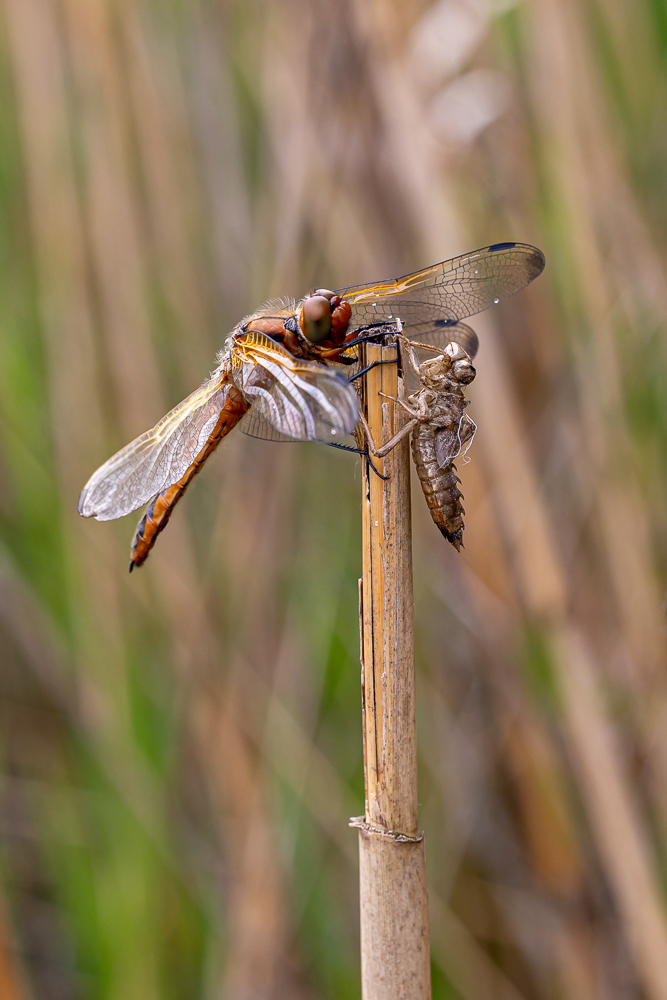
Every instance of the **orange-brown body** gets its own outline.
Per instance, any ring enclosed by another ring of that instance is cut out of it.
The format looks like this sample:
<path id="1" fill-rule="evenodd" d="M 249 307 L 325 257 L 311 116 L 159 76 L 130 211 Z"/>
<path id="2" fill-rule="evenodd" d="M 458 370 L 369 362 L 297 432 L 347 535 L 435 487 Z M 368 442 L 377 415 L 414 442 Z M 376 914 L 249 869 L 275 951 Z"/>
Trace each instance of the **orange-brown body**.
<path id="1" fill-rule="evenodd" d="M 280 341 L 284 340 L 285 331 L 284 322 L 284 317 L 278 316 L 266 316 L 264 317 L 257 317 L 242 325 L 242 329 L 248 328 Z"/>
<path id="2" fill-rule="evenodd" d="M 130 572 L 145 562 L 158 536 L 168 524 L 174 508 L 209 456 L 249 409 L 250 405 L 233 385 L 228 384 L 226 399 L 217 424 L 205 446 L 178 482 L 164 490 L 152 501 L 138 525 L 134 537 L 131 550 Z M 295 314 L 288 307 L 284 314 L 248 316 L 237 328 L 237 334 L 250 331 L 264 335 L 279 343 L 283 343 L 294 356 L 320 360 L 336 356 L 343 348 L 351 316 L 350 304 L 336 298 L 332 304 L 331 333 L 320 345 L 311 345 L 290 321 Z"/>
<path id="3" fill-rule="evenodd" d="M 333 345 L 337 346 L 341 344 L 345 338 L 348 329 L 352 314 L 352 310 L 350 304 L 345 301 L 341 301 L 332 309 L 332 326 L 331 341 Z"/>
<path id="4" fill-rule="evenodd" d="M 131 549 L 130 573 L 134 568 L 142 565 L 148 556 L 158 536 L 165 528 L 176 504 L 181 498 L 193 479 L 200 471 L 206 460 L 249 409 L 250 405 L 233 385 L 229 384 L 226 388 L 226 398 L 215 427 L 203 448 L 178 482 L 161 493 L 153 500 L 137 527 Z"/>
<path id="5" fill-rule="evenodd" d="M 294 323 L 293 307 L 286 307 L 283 314 L 277 311 L 275 315 L 250 315 L 237 328 L 237 332 L 251 331 L 264 334 L 279 343 L 284 344 L 294 357 L 320 361 L 327 359 L 334 359 L 344 348 L 344 344 L 352 314 L 350 303 L 334 298 L 332 302 L 331 321 L 331 333 L 318 344 L 309 343 L 303 335 L 303 304 L 297 314 L 297 324 Z"/>

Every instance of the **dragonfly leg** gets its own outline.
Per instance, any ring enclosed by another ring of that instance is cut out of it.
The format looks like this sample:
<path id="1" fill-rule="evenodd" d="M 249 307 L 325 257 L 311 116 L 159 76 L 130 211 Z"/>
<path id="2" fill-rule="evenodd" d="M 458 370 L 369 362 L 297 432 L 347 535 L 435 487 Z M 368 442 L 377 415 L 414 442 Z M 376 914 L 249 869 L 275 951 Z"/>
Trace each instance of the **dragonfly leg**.
<path id="1" fill-rule="evenodd" d="M 347 349 L 362 343 L 364 343 L 375 337 L 382 336 L 388 324 L 383 322 L 378 322 L 361 327 L 356 331 L 359 335 L 343 343 L 342 348 Z M 342 349 L 339 347 L 323 353 L 323 357 L 329 354 L 333 354 Z M 392 326 L 391 333 L 395 332 L 398 328 L 398 320 Z"/>
<path id="2" fill-rule="evenodd" d="M 379 365 L 388 364 L 393 364 L 397 363 L 397 359 L 395 357 L 394 359 L 378 360 L 375 361 L 348 379 L 349 382 L 352 382 Z"/>
<path id="3" fill-rule="evenodd" d="M 364 453 L 367 466 L 367 477 L 368 475 L 368 467 L 375 473 L 377 477 L 384 481 L 388 481 L 389 477 L 383 475 L 376 469 L 371 460 L 367 449 Z"/>
<path id="4" fill-rule="evenodd" d="M 375 467 L 371 461 L 368 451 L 368 447 L 364 449 L 354 448 L 353 447 L 329 441 L 328 446 L 353 453 L 361 455 L 366 459 L 367 464 L 380 479 L 387 480 L 389 477 L 382 475 Z"/>

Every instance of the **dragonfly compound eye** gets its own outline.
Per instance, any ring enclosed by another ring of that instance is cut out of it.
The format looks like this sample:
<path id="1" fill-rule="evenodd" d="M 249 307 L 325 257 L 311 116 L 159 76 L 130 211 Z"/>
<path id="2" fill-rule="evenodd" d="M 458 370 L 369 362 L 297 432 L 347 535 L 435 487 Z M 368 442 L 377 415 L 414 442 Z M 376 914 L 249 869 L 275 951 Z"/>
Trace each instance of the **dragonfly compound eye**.
<path id="1" fill-rule="evenodd" d="M 330 300 L 322 294 L 314 294 L 305 300 L 303 306 L 303 333 L 310 342 L 318 343 L 327 338 L 331 334 L 332 320 Z"/>

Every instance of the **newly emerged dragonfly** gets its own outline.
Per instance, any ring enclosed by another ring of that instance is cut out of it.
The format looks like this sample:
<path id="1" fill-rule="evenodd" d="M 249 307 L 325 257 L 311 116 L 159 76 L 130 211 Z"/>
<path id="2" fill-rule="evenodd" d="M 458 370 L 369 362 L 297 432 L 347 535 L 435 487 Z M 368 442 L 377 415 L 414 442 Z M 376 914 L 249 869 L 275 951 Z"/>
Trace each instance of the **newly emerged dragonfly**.
<path id="1" fill-rule="evenodd" d="M 212 376 L 150 429 L 113 456 L 93 474 L 80 495 L 78 510 L 82 516 L 105 520 L 120 517 L 149 503 L 132 542 L 130 570 L 144 562 L 177 503 L 210 454 L 238 422 L 251 435 L 277 440 L 315 441 L 345 447 L 340 441 L 354 432 L 359 418 L 358 397 L 354 385 L 342 372 L 355 363 L 354 346 L 364 339 L 382 337 L 400 326 L 407 337 L 443 343 L 456 340 L 472 358 L 477 348 L 475 333 L 459 322 L 520 291 L 544 270 L 542 251 L 521 243 L 499 243 L 400 278 L 342 288 L 335 291 L 318 289 L 298 301 L 271 302 L 239 323 L 226 342 Z"/>

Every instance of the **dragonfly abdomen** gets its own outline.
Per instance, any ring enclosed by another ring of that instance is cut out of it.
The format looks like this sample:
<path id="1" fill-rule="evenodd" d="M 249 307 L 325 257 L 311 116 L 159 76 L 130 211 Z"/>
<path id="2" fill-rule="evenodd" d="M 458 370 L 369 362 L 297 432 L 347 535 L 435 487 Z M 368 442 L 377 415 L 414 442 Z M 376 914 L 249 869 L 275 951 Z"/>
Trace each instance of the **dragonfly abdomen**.
<path id="1" fill-rule="evenodd" d="M 226 398 L 215 427 L 203 448 L 178 482 L 169 487 L 158 495 L 151 503 L 138 525 L 133 540 L 131 550 L 130 573 L 136 567 L 141 566 L 148 556 L 158 536 L 166 527 L 176 504 L 181 498 L 193 479 L 201 470 L 206 460 L 249 409 L 250 405 L 233 385 L 227 385 L 226 390 Z"/>
<path id="2" fill-rule="evenodd" d="M 447 540 L 460 552 L 464 527 L 463 516 L 465 512 L 462 504 L 463 496 L 458 486 L 460 481 L 456 474 L 456 466 L 451 461 L 443 467 L 439 465 L 437 456 L 436 439 L 437 428 L 428 423 L 419 422 L 414 429 L 412 436 L 412 452 L 418 476 L 434 522 Z"/>

